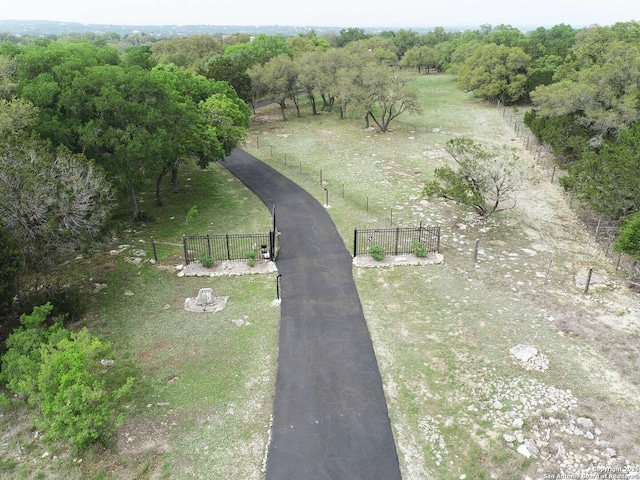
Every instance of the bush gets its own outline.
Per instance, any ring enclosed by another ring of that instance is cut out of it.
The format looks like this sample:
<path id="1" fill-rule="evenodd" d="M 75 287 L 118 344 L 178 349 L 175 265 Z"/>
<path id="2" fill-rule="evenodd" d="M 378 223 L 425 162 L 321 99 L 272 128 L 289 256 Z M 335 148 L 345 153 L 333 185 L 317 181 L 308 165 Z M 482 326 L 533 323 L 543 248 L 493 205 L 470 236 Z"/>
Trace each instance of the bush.
<path id="1" fill-rule="evenodd" d="M 211 267 L 215 262 L 213 258 L 207 254 L 201 253 L 202 254 L 198 255 L 197 259 L 201 264 L 203 267 L 207 268 Z"/>
<path id="2" fill-rule="evenodd" d="M 369 248 L 369 255 L 373 258 L 378 261 L 382 261 L 384 258 L 386 254 L 384 248 L 378 245 L 375 245 Z"/>
<path id="3" fill-rule="evenodd" d="M 36 394 L 37 384 L 36 380 L 40 369 L 41 357 L 40 347 L 52 340 L 56 343 L 70 333 L 62 327 L 61 319 L 56 319 L 52 325 L 47 327 L 46 323 L 53 309 L 51 303 L 45 305 L 35 307 L 30 315 L 24 314 L 20 317 L 21 326 L 12 333 L 6 340 L 7 352 L 2 356 L 1 361 L 0 381 L 6 384 L 7 388 L 15 393 L 30 395 Z"/>
<path id="4" fill-rule="evenodd" d="M 249 267 L 253 267 L 255 264 L 257 260 L 257 254 L 254 250 L 250 250 L 245 253 L 245 258 L 247 259 L 247 263 Z"/>
<path id="5" fill-rule="evenodd" d="M 421 258 L 426 257 L 427 253 L 426 247 L 425 247 L 423 243 L 417 242 L 413 242 L 410 246 L 411 253 L 412 252 L 416 257 L 420 257 Z"/>
<path id="6" fill-rule="evenodd" d="M 103 365 L 102 360 L 111 358 L 111 346 L 101 341 L 84 329 L 79 332 L 71 332 L 63 327 L 58 319 L 51 327 L 46 327 L 47 319 L 53 308 L 50 303 L 34 308 L 32 315 L 21 315 L 22 326 L 11 334 L 7 340 L 8 351 L 1 359 L 2 364 L 1 379 L 12 392 L 27 395 L 27 403 L 41 412 L 35 426 L 45 431 L 48 439 L 69 439 L 74 446 L 83 448 L 97 441 L 107 441 L 122 417 L 119 406 L 120 399 L 133 389 L 133 377 L 123 380 L 120 376 L 120 369 Z"/>
<path id="7" fill-rule="evenodd" d="M 70 338 L 64 338 L 55 344 L 51 343 L 41 348 L 42 361 L 37 379 L 37 393 L 30 398 L 30 403 L 39 406 L 43 416 L 38 426 L 45 430 L 47 438 L 54 440 L 69 439 L 75 447 L 83 448 L 99 441 L 106 442 L 111 437 L 117 424 L 121 422 L 123 414 L 119 412 L 118 403 L 120 398 L 132 391 L 133 379 L 129 378 L 124 384 L 111 389 L 107 388 L 107 377 L 111 372 L 101 365 L 101 360 L 111 358 L 111 345 L 102 342 L 85 329 L 71 334 Z"/>

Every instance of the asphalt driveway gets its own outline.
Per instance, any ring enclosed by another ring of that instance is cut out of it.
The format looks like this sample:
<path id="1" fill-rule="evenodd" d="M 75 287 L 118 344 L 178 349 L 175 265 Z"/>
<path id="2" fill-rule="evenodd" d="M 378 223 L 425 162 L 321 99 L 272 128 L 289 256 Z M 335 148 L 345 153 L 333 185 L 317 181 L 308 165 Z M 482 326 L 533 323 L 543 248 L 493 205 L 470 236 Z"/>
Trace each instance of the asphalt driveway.
<path id="1" fill-rule="evenodd" d="M 352 259 L 325 208 L 307 192 L 269 166 L 237 148 L 222 164 L 262 200 L 269 209 L 276 205 L 277 226 L 280 233 L 280 252 L 276 262 L 281 276 L 281 316 L 278 366 L 271 438 L 267 463 L 266 480 L 378 480 L 395 480 L 401 478 L 397 454 L 378 368 L 370 337 L 352 274 Z"/>

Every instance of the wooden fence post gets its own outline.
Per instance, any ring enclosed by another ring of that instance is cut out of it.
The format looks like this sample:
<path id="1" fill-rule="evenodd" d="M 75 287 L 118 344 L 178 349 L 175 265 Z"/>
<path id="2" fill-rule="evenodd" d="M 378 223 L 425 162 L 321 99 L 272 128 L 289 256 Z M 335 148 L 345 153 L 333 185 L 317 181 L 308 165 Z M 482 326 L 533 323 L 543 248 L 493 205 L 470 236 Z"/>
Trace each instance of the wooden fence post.
<path id="1" fill-rule="evenodd" d="M 585 296 L 587 294 L 588 294 L 590 283 L 593 269 L 591 266 L 588 271 L 586 283 L 584 291 Z"/>

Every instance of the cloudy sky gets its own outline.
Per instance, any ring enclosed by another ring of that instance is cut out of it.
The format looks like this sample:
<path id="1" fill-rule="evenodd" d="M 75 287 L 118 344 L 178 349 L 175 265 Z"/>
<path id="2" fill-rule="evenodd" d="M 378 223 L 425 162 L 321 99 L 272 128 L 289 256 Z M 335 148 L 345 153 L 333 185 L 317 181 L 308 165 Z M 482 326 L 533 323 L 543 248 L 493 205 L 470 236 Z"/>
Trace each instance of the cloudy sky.
<path id="1" fill-rule="evenodd" d="M 94 0 L 0 0 L 0 20 L 48 20 L 117 25 L 182 25 L 197 24 L 220 25 L 269 25 L 363 27 L 385 26 L 399 28 L 442 26 L 446 27 L 508 24 L 514 26 L 551 26 L 563 23 L 578 27 L 596 24 L 604 26 L 623 21 L 640 20 L 640 0 L 634 0 L 420 0 L 324 0 L 318 1 L 268 0 L 102 0 L 98 2 Z"/>

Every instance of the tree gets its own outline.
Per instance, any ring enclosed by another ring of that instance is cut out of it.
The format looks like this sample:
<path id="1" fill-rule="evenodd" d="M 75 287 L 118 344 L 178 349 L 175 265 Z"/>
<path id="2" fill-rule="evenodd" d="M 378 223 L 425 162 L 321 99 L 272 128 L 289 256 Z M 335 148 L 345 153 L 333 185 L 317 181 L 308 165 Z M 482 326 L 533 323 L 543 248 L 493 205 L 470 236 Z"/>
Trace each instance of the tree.
<path id="1" fill-rule="evenodd" d="M 427 196 L 435 196 L 453 200 L 464 205 L 472 206 L 480 216 L 486 218 L 495 213 L 515 207 L 515 193 L 520 187 L 523 181 L 528 175 L 527 169 L 519 163 L 519 159 L 515 153 L 504 148 L 500 150 L 490 150 L 465 137 L 460 137 L 448 141 L 445 148 L 457 165 L 457 171 L 449 166 L 440 167 L 435 170 L 435 180 L 427 182 L 424 192 Z"/>
<path id="2" fill-rule="evenodd" d="M 257 66 L 250 69 L 249 74 L 252 79 L 252 83 L 255 83 L 264 86 L 265 90 L 264 94 L 280 105 L 281 113 L 286 122 L 286 100 L 291 99 L 294 103 L 299 117 L 300 113 L 298 99 L 298 83 L 296 66 L 291 58 L 285 54 L 281 54 L 270 60 L 262 67 Z"/>
<path id="3" fill-rule="evenodd" d="M 399 58 L 403 58 L 403 57 L 407 51 L 413 48 L 419 47 L 422 43 L 422 39 L 418 33 L 412 30 L 408 30 L 400 29 L 393 35 L 392 39 L 397 49 L 398 54 Z"/>
<path id="4" fill-rule="evenodd" d="M 210 79 L 217 81 L 224 81 L 230 84 L 234 89 L 239 97 L 248 104 L 252 102 L 251 93 L 251 79 L 247 73 L 247 71 L 251 64 L 251 59 L 247 52 L 242 50 L 237 52 L 228 54 L 214 56 L 206 60 L 199 70 L 199 73 Z"/>
<path id="5" fill-rule="evenodd" d="M 102 171 L 82 156 L 60 151 L 54 156 L 35 143 L 23 141 L 18 145 L 5 143 L 0 149 L 0 222 L 16 238 L 25 257 L 32 263 L 51 261 L 56 254 L 76 247 L 99 233 L 107 220 L 113 200 L 111 190 Z"/>
<path id="6" fill-rule="evenodd" d="M 155 62 L 162 64 L 171 64 L 195 70 L 198 69 L 205 59 L 213 56 L 222 53 L 224 48 L 220 40 L 210 35 L 192 35 L 185 37 L 174 37 L 170 39 L 157 41 L 151 45 L 151 49 Z"/>
<path id="7" fill-rule="evenodd" d="M 458 69 L 458 82 L 459 86 L 479 97 L 487 98 L 499 98 L 503 103 L 508 104 L 514 103 L 525 95 L 525 87 L 527 79 L 527 71 L 531 58 L 519 47 L 508 47 L 504 45 L 488 44 L 475 48 Z"/>
<path id="8" fill-rule="evenodd" d="M 618 139 L 605 141 L 597 151 L 587 151 L 582 158 L 570 166 L 567 177 L 563 177 L 563 183 L 566 189 L 570 190 L 594 210 L 615 219 L 622 219 L 635 212 L 640 210 L 640 185 L 638 181 L 638 158 L 640 158 L 640 120 L 637 120 L 631 127 L 623 131 Z"/>
<path id="9" fill-rule="evenodd" d="M 390 123 L 405 112 L 411 112 L 418 113 L 420 110 L 416 91 L 408 86 L 406 80 L 401 77 L 398 73 L 388 69 L 385 71 L 378 70 L 379 73 L 374 73 L 366 75 L 365 87 L 365 92 L 370 92 L 372 101 L 368 108 L 366 113 L 374 122 L 377 126 L 380 132 L 383 133 L 388 132 Z M 369 82 L 373 80 L 373 85 Z"/>
<path id="10" fill-rule="evenodd" d="M 313 116 L 318 114 L 315 94 L 320 84 L 321 70 L 321 65 L 324 54 L 322 52 L 314 51 L 308 52 L 300 56 L 296 57 L 295 61 L 298 72 L 298 78 L 300 85 L 304 88 L 310 103 Z"/>
<path id="11" fill-rule="evenodd" d="M 596 64 L 584 67 L 578 72 L 554 84 L 539 87 L 530 94 L 541 117 L 560 116 L 574 114 L 576 122 L 594 131 L 595 135 L 592 139 L 592 145 L 597 146 L 604 138 L 616 138 L 620 131 L 628 126 L 638 118 L 640 107 L 638 92 L 640 84 L 640 45 L 617 41 L 609 44 L 607 50 L 601 54 Z"/>
<path id="12" fill-rule="evenodd" d="M 408 67 L 417 68 L 420 74 L 423 67 L 428 74 L 431 68 L 437 68 L 438 63 L 437 60 L 436 51 L 433 47 L 425 46 L 418 46 L 407 50 L 400 62 L 400 67 Z"/>
<path id="13" fill-rule="evenodd" d="M 618 233 L 618 237 L 614 245 L 614 249 L 618 252 L 626 253 L 640 262 L 640 212 L 635 212 L 627 217 Z"/>
<path id="14" fill-rule="evenodd" d="M 336 36 L 335 41 L 335 45 L 338 47 L 343 47 L 349 43 L 354 41 L 361 40 L 365 39 L 369 37 L 364 31 L 364 29 L 358 28 L 350 28 L 346 29 L 341 29 L 338 36 Z"/>

